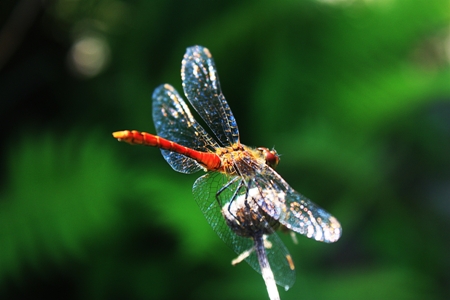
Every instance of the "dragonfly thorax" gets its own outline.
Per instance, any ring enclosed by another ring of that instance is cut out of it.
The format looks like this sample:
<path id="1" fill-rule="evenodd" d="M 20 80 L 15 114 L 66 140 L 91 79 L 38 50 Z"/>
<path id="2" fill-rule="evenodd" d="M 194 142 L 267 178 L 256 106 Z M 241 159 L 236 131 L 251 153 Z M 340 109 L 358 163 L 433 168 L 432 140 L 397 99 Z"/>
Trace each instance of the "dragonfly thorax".
<path id="1" fill-rule="evenodd" d="M 234 144 L 233 146 L 220 148 L 216 150 L 216 154 L 221 158 L 221 171 L 229 175 L 237 175 L 252 178 L 255 174 L 255 170 L 260 170 L 266 165 L 267 165 L 273 168 L 278 164 L 279 158 L 275 150 L 270 150 L 263 147 L 253 148 L 240 144 Z"/>

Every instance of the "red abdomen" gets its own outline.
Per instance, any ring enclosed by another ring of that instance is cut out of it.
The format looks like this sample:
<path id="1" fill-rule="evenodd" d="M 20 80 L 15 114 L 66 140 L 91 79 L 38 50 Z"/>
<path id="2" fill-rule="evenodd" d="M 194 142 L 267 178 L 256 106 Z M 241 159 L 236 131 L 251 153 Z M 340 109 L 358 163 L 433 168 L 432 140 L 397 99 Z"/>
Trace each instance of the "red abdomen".
<path id="1" fill-rule="evenodd" d="M 221 161 L 218 155 L 214 153 L 203 152 L 199 151 L 189 148 L 168 140 L 155 135 L 144 132 L 124 130 L 126 131 L 118 131 L 113 133 L 114 138 L 118 139 L 120 141 L 126 142 L 133 145 L 144 145 L 161 148 L 162 149 L 182 154 L 195 160 L 209 170 L 218 170 L 221 166 Z"/>

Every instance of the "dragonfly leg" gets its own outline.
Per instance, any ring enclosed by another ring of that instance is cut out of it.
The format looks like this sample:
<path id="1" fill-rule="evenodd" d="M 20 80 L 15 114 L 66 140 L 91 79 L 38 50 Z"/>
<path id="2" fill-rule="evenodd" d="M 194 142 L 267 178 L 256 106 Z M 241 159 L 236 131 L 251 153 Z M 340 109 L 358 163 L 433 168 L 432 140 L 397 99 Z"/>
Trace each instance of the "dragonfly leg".
<path id="1" fill-rule="evenodd" d="M 252 182 L 251 180 L 250 180 L 247 185 L 246 188 L 245 198 L 243 199 L 245 199 L 244 203 L 245 207 L 249 210 L 251 210 L 249 203 L 248 205 L 248 200 L 250 188 L 250 186 Z"/>
<path id="2" fill-rule="evenodd" d="M 241 180 L 238 185 L 238 186 L 234 192 L 229 202 L 231 203 L 228 205 L 228 211 L 235 219 L 236 217 L 230 210 L 231 204 L 236 198 L 238 195 L 239 190 L 240 190 L 243 185 L 243 180 L 239 177 L 235 177 L 232 179 L 219 189 L 216 193 L 216 200 L 220 208 L 221 207 L 223 206 L 220 199 L 220 194 L 222 193 L 233 184 L 237 182 L 235 181 Z"/>
<path id="3" fill-rule="evenodd" d="M 222 207 L 222 204 L 219 198 L 220 194 L 228 188 L 229 188 L 229 186 L 233 184 L 238 180 L 241 178 L 239 177 L 234 177 L 233 179 L 229 181 L 216 192 L 216 199 L 220 207 Z M 234 199 L 236 196 L 237 191 L 233 195 L 232 199 Z M 240 189 L 241 183 L 240 183 L 238 188 L 236 191 Z"/>

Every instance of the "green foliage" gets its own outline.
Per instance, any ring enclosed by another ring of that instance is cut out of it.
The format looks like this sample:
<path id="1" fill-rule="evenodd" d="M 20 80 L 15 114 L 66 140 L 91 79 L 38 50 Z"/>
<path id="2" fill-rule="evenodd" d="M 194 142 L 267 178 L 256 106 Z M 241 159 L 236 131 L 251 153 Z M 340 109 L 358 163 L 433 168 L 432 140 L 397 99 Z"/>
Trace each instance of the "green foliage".
<path id="1" fill-rule="evenodd" d="M 86 256 L 86 244 L 99 237 L 111 234 L 118 217 L 117 204 L 117 193 L 120 180 L 120 172 L 114 162 L 114 155 L 98 140 L 99 134 L 91 135 L 70 134 L 61 140 L 56 138 L 56 134 L 46 133 L 39 137 L 24 134 L 20 142 L 10 148 L 8 156 L 8 187 L 3 193 L 1 205 L 1 240 L 0 261 L 2 278 L 12 274 L 16 277 L 20 277 L 20 270 L 29 264 L 38 269 L 49 263 L 61 265 L 70 258 L 78 260 Z"/>
<path id="2" fill-rule="evenodd" d="M 5 54 L 0 34 L 0 85 L 1 113 L 4 131 L 1 150 L 0 231 L 0 298 L 48 298 L 64 283 L 74 287 L 61 298 L 178 299 L 267 299 L 262 277 L 245 264 L 230 266 L 235 254 L 223 244 L 207 223 L 191 195 L 192 184 L 201 173 L 189 176 L 173 172 L 155 148 L 134 147 L 114 141 L 110 132 L 128 128 L 152 132 L 151 93 L 160 83 L 170 83 L 181 93 L 180 63 L 186 47 L 197 44 L 208 47 L 215 59 L 224 93 L 239 124 L 243 144 L 275 147 L 282 156 L 278 171 L 294 188 L 336 216 L 343 226 L 343 236 L 336 244 L 322 244 L 298 236 L 299 245 L 280 233 L 296 264 L 297 282 L 290 291 L 279 291 L 282 299 L 438 299 L 448 296 L 449 242 L 445 231 L 449 227 L 450 137 L 450 3 L 446 0 L 334 1 L 228 1 L 213 3 L 206 1 L 177 1 L 62 0 L 50 2 L 26 29 L 27 35 L 13 34 L 12 54 L 2 67 Z M 84 74 L 79 59 L 95 57 L 97 52 L 75 47 L 87 37 L 103 45 L 105 64 Z M 14 5 L 12 1 L 3 3 L 0 26 L 8 28 Z"/>

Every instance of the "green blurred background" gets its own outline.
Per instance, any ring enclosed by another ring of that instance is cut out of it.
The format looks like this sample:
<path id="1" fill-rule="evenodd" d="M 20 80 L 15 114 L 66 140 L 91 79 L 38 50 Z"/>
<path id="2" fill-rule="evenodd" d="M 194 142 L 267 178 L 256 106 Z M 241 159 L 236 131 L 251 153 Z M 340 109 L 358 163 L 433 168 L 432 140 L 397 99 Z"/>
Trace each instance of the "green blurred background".
<path id="1" fill-rule="evenodd" d="M 0 299 L 116 299 L 269 299 L 262 278 L 246 264 L 230 266 L 235 254 L 213 233 L 190 194 L 193 181 L 202 174 L 184 175 L 171 170 L 157 149 L 120 144 L 110 136 L 112 131 L 130 129 L 154 132 L 151 110 L 151 93 L 160 83 L 170 83 L 181 92 L 180 63 L 186 47 L 197 44 L 208 47 L 215 59 L 224 93 L 238 122 L 244 145 L 275 147 L 282 156 L 278 171 L 293 187 L 336 216 L 343 226 L 343 236 L 336 244 L 323 244 L 298 236 L 298 246 L 287 236 L 280 234 L 297 265 L 297 283 L 287 292 L 280 288 L 281 299 L 442 299 L 449 296 L 450 268 L 450 2 L 446 0 L 363 0 L 205 1 L 89 0 L 21 1 L 2 0 L 0 4 L 0 92 L 2 137 L 0 151 Z"/>

